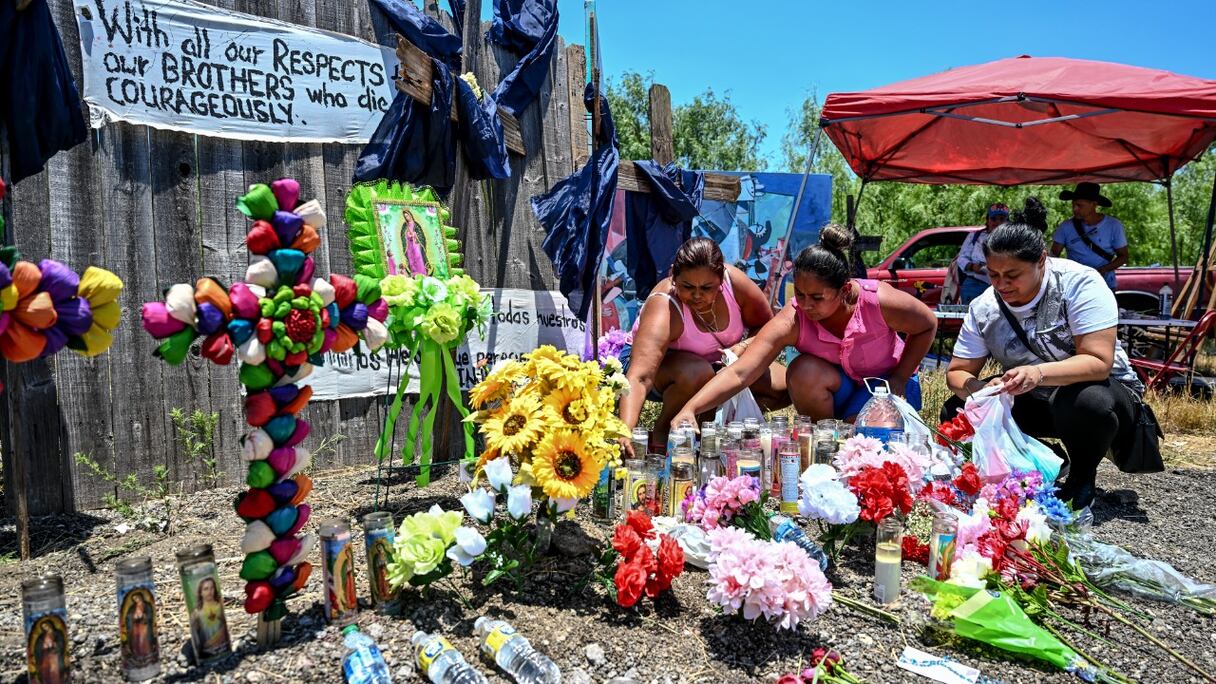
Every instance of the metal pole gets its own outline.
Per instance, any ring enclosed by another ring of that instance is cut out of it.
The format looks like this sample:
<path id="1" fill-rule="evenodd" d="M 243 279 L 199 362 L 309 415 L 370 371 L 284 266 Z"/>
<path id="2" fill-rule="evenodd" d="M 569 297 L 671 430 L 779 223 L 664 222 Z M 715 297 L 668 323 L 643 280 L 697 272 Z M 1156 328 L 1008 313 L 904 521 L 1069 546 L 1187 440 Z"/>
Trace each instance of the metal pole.
<path id="1" fill-rule="evenodd" d="M 592 150 L 597 150 L 600 146 L 601 119 L 600 90 L 600 47 L 598 36 L 598 20 L 596 3 L 592 0 L 587 0 L 584 5 L 587 19 L 589 75 L 593 89 L 592 124 Z M 593 298 L 591 304 L 592 321 L 590 330 L 592 355 L 598 360 L 598 341 L 602 334 L 602 300 L 604 256 L 602 252 L 600 258 L 595 265 L 595 274 L 593 292 L 589 293 Z M 588 226 L 589 230 L 595 227 Z"/>
<path id="2" fill-rule="evenodd" d="M 1201 256 L 1201 267 L 1198 273 L 1200 280 L 1198 287 L 1199 297 L 1195 300 L 1198 307 L 1200 301 L 1204 301 L 1204 290 L 1207 284 L 1210 254 L 1213 236 L 1213 227 L 1216 222 L 1216 175 L 1214 175 L 1212 192 L 1208 210 L 1204 235 L 1204 241 Z M 1185 312 L 1189 315 L 1193 312 Z"/>
<path id="3" fill-rule="evenodd" d="M 775 305 L 779 283 L 781 282 L 780 271 L 784 266 L 785 260 L 790 251 L 790 242 L 804 193 L 817 153 L 823 128 L 818 126 L 813 141 L 808 153 L 805 169 L 795 201 L 787 225 L 780 253 L 770 269 L 770 274 L 778 274 L 768 296 L 770 309 Z"/>
<path id="4" fill-rule="evenodd" d="M 854 211 L 849 215 L 847 227 L 854 238 L 858 237 L 858 232 L 855 226 L 856 220 L 864 193 L 868 183 L 868 179 L 863 177 L 858 193 L 856 202 L 854 206 Z M 857 248 L 856 241 L 850 249 L 849 259 L 851 263 L 849 265 L 855 277 L 865 277 L 865 269 L 860 258 L 860 252 Z"/>
<path id="5" fill-rule="evenodd" d="M 1174 291 L 1179 292 L 1181 288 L 1179 262 L 1176 233 L 1174 205 L 1172 191 L 1172 177 L 1167 177 L 1164 182 L 1167 194 L 1167 201 L 1171 246 L 1171 251 L 1174 274 Z"/>

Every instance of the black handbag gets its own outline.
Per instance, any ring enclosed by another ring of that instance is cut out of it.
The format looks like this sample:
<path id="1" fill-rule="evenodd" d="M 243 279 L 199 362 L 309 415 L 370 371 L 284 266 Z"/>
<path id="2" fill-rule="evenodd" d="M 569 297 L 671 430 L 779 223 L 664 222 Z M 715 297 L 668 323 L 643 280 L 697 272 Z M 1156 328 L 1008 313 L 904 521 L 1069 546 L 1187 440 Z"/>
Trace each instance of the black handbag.
<path id="1" fill-rule="evenodd" d="M 1126 444 L 1112 444 L 1111 460 L 1122 472 L 1134 474 L 1163 472 L 1165 468 L 1160 449 L 1160 441 L 1164 436 L 1153 410 L 1135 391 L 1117 380 L 1112 380 L 1112 384 L 1123 388 L 1131 397 L 1136 407 L 1134 424 Z M 1046 361 L 1033 347 L 1021 325 L 998 294 L 996 300 L 1007 322 L 1012 328 L 1019 340 L 1028 350 L 1042 361 Z"/>

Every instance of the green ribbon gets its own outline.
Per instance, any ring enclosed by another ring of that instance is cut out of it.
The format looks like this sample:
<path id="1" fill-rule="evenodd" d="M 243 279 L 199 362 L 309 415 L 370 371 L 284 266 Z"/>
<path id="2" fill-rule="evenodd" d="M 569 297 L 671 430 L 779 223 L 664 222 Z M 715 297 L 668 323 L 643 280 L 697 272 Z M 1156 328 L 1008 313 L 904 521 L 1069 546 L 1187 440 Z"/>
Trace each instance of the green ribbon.
<path id="1" fill-rule="evenodd" d="M 406 345 L 407 356 L 402 366 L 402 375 L 393 401 L 387 415 L 374 451 L 378 461 L 383 461 L 391 446 L 391 434 L 402 409 L 403 400 L 410 378 L 408 369 L 416 354 L 417 350 L 416 343 Z"/>
<path id="2" fill-rule="evenodd" d="M 403 463 L 412 464 L 415 460 L 414 446 L 421 428 L 422 435 L 420 452 L 416 458 L 421 469 L 415 483 L 422 488 L 429 484 L 433 450 L 434 426 L 446 379 L 448 397 L 453 403 L 463 418 L 470 414 L 461 399 L 459 382 L 456 374 L 452 348 L 429 339 L 422 339 L 420 348 L 419 377 L 420 386 L 418 399 L 412 410 L 406 439 L 402 452 Z M 469 458 L 473 451 L 472 424 L 462 424 L 464 433 L 465 458 Z"/>

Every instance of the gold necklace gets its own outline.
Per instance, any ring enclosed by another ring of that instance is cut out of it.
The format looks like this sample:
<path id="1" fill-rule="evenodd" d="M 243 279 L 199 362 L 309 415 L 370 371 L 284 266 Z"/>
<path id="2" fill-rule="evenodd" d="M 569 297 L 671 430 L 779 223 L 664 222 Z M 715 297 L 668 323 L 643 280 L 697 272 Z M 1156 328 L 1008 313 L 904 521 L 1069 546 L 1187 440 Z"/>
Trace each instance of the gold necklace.
<path id="1" fill-rule="evenodd" d="M 714 301 L 709 308 L 710 313 L 713 317 L 711 326 L 710 321 L 706 319 L 704 315 L 694 309 L 693 312 L 710 333 L 720 332 L 715 308 L 716 300 L 716 296 Z"/>

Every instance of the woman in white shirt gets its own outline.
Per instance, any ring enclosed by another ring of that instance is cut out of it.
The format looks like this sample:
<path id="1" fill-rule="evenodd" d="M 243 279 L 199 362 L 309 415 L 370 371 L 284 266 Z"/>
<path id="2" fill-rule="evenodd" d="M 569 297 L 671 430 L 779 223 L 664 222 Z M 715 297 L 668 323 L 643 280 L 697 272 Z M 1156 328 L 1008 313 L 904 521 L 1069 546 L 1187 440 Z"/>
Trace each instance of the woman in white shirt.
<path id="1" fill-rule="evenodd" d="M 1144 390 L 1116 339 L 1118 311 L 1114 295 L 1095 270 L 1068 260 L 1048 258 L 1042 231 L 1046 213 L 1038 199 L 1030 198 L 1023 216 L 992 231 L 985 246 L 986 264 L 992 286 L 972 302 L 959 335 L 947 374 L 947 383 L 956 396 L 942 410 L 948 418 L 967 396 L 987 385 L 1000 385 L 1015 398 L 1012 416 L 1021 429 L 1031 436 L 1061 439 L 1070 460 L 1070 469 L 1058 495 L 1079 510 L 1091 504 L 1094 497 L 1097 466 L 1110 449 L 1127 443 L 1138 415 L 1137 397 Z M 978 376 L 989 357 L 999 362 L 1004 375 L 985 383 Z M 1015 320 L 1022 334 L 1012 326 Z"/>

